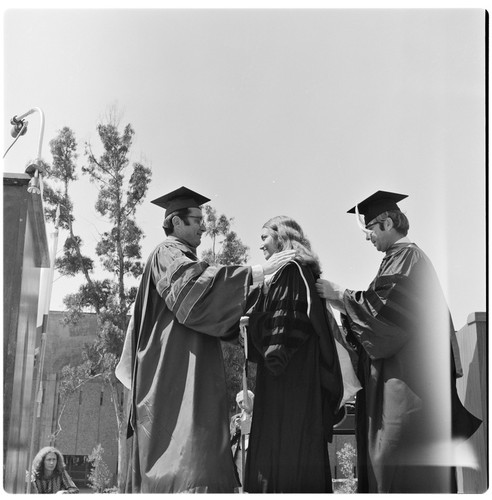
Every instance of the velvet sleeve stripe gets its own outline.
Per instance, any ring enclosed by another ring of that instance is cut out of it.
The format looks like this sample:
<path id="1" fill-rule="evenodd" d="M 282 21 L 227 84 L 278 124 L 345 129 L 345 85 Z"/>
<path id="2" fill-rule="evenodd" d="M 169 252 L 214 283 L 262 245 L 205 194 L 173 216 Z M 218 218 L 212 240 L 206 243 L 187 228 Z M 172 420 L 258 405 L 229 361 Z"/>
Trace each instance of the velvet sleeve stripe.
<path id="1" fill-rule="evenodd" d="M 158 292 L 166 301 L 166 303 L 171 310 L 174 310 L 179 300 L 183 300 L 183 298 L 192 287 L 194 283 L 194 279 L 198 277 L 209 264 L 202 262 L 196 262 L 192 263 L 188 260 L 183 260 L 175 270 L 170 269 L 170 277 L 165 276 L 159 280 L 156 286 Z"/>
<path id="2" fill-rule="evenodd" d="M 382 276 L 377 279 L 377 281 L 375 285 L 375 289 L 371 288 L 369 289 L 362 295 L 372 310 L 373 313 L 376 314 L 383 308 L 386 302 L 387 298 L 391 293 L 395 286 L 396 281 L 394 276 L 392 280 L 391 277 Z"/>
<path id="3" fill-rule="evenodd" d="M 312 332 L 313 328 L 309 319 L 305 313 L 297 314 L 288 313 L 285 311 L 276 311 L 273 316 L 266 319 L 265 324 L 266 331 L 263 336 L 261 342 L 263 347 L 273 344 L 278 345 L 284 345 L 287 347 L 297 347 L 301 345 Z"/>
<path id="4" fill-rule="evenodd" d="M 200 271 L 200 262 L 195 262 L 185 258 L 181 258 L 174 261 L 169 262 L 168 268 L 161 279 L 155 284 L 158 292 L 161 296 L 175 283 L 179 280 L 181 280 L 185 283 L 194 277 L 199 275 Z"/>
<path id="5" fill-rule="evenodd" d="M 307 313 L 308 303 L 301 298 L 285 298 L 278 300 L 271 300 L 269 304 L 272 310 L 279 310 L 298 311 L 308 315 Z"/>
<path id="6" fill-rule="evenodd" d="M 189 316 L 195 305 L 208 290 L 212 284 L 217 271 L 216 268 L 207 267 L 193 283 L 187 285 L 186 289 L 180 294 L 179 301 L 175 306 L 174 310 L 177 318 L 180 323 L 185 323 Z"/>
<path id="7" fill-rule="evenodd" d="M 308 315 L 311 311 L 311 294 L 301 267 L 294 262 L 285 266 L 272 282 L 270 289 L 261 307 L 263 311 L 253 312 L 250 316 L 250 327 L 256 348 L 263 358 L 266 366 L 274 375 L 281 374 L 294 354 L 315 332 Z"/>
<path id="8" fill-rule="evenodd" d="M 382 307 L 377 316 L 379 318 L 397 325 L 403 325 L 408 324 L 413 320 L 420 320 L 417 318 L 412 318 L 411 311 L 415 310 L 414 305 L 410 302 L 415 302 L 413 298 L 408 295 L 403 287 L 395 287 L 388 297 L 386 304 Z"/>
<path id="9" fill-rule="evenodd" d="M 371 288 L 365 292 L 364 296 L 367 302 L 375 313 L 379 313 L 390 300 L 398 304 L 405 304 L 407 300 L 411 300 L 412 294 L 406 293 L 408 286 L 408 279 L 404 276 L 390 277 L 383 276 L 378 278 L 374 289 Z"/>
<path id="10" fill-rule="evenodd" d="M 376 285 L 377 289 L 383 288 L 387 288 L 392 287 L 399 283 L 407 277 L 403 274 L 399 273 L 398 275 L 387 275 L 389 276 L 383 275 L 378 277 L 377 279 L 377 283 Z"/>
<path id="11" fill-rule="evenodd" d="M 303 328 L 309 330 L 311 324 L 309 318 L 305 314 L 295 313 L 286 313 L 282 311 L 278 311 L 270 317 L 266 323 L 266 326 L 274 331 L 286 330 Z"/>
<path id="12" fill-rule="evenodd" d="M 280 346 L 284 346 L 288 348 L 296 348 L 302 345 L 306 340 L 306 334 L 302 332 L 297 333 L 294 331 L 290 331 L 288 335 L 284 332 L 276 333 L 269 335 L 265 336 L 263 340 L 263 347 L 272 346 L 270 345 Z"/>
<path id="13" fill-rule="evenodd" d="M 294 261 L 294 262 L 297 266 L 299 270 L 299 272 L 304 283 L 306 291 L 306 302 L 307 308 L 306 313 L 308 317 L 311 315 L 311 305 L 312 301 L 311 300 L 310 289 L 308 285 L 308 283 L 300 265 L 298 262 Z"/>
<path id="14" fill-rule="evenodd" d="M 379 278 L 377 284 L 378 288 L 378 292 L 370 290 L 367 295 L 367 299 L 376 312 L 376 317 L 394 324 L 407 324 L 411 321 L 417 319 L 412 317 L 410 312 L 415 310 L 415 303 L 419 300 L 412 288 L 411 280 L 403 276 L 399 276 L 396 280 L 384 299 L 382 300 L 378 297 L 379 302 L 375 308 L 376 301 L 373 296 L 378 296 L 380 292 L 379 287 Z"/>
<path id="15" fill-rule="evenodd" d="M 408 323 L 408 315 L 405 307 L 398 303 L 397 302 L 388 300 L 387 304 L 381 309 L 379 313 L 376 317 L 381 320 L 396 325 L 400 325 Z"/>

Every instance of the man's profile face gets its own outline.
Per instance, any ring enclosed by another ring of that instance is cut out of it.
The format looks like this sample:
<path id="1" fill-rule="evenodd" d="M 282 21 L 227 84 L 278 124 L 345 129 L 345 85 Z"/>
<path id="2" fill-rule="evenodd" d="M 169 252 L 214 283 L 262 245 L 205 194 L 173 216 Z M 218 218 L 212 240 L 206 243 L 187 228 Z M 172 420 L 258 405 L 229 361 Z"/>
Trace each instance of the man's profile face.
<path id="1" fill-rule="evenodd" d="M 386 228 L 384 222 L 380 223 L 373 219 L 365 228 L 371 231 L 366 236 L 366 240 L 370 240 L 375 247 L 379 251 L 384 252 L 393 244 L 391 231 Z M 381 224 L 384 227 L 381 230 Z"/>
<path id="2" fill-rule="evenodd" d="M 187 243 L 191 248 L 197 248 L 200 244 L 202 235 L 206 228 L 203 219 L 201 208 L 190 208 L 187 218 L 189 225 L 186 225 L 184 221 L 180 220 L 180 223 L 174 225 L 174 235 Z"/>

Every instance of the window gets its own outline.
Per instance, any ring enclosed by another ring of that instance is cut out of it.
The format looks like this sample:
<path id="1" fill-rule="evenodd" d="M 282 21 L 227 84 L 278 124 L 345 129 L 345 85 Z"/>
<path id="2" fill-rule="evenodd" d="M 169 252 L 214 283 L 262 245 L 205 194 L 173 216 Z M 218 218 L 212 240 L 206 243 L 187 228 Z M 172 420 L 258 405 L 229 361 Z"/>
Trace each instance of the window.
<path id="1" fill-rule="evenodd" d="M 78 488 L 87 488 L 87 483 L 91 468 L 91 465 L 88 461 L 88 455 L 64 455 L 65 465 L 66 463 L 66 469 L 68 473 Z"/>

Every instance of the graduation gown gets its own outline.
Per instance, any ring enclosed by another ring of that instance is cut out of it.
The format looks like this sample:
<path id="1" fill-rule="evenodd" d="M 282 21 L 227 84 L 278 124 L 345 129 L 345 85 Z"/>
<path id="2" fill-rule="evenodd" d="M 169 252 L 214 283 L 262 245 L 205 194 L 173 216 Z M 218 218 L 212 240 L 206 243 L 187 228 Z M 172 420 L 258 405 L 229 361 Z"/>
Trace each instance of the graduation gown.
<path id="1" fill-rule="evenodd" d="M 451 338 L 455 333 L 450 314 L 434 269 L 428 257 L 414 243 L 396 243 L 387 251 L 376 277 L 365 292 L 345 291 L 343 299 L 345 308 L 342 320 L 348 332 L 347 337 L 355 346 L 359 354 L 358 377 L 364 389 L 357 394 L 356 413 L 356 427 L 358 455 L 358 492 L 386 492 L 390 493 L 411 492 L 456 492 L 454 471 L 449 460 L 451 439 L 455 437 L 468 438 L 481 423 L 465 410 L 458 398 L 455 385 L 456 367 L 451 346 Z"/>
<path id="2" fill-rule="evenodd" d="M 332 332 L 336 324 L 333 319 L 331 324 L 325 305 L 314 289 L 315 279 L 310 269 L 293 262 L 288 264 L 275 274 L 267 293 L 261 293 L 249 314 L 249 359 L 257 363 L 257 374 L 252 424 L 246 466 L 244 490 L 250 493 L 319 493 L 332 491 L 330 468 L 327 446 L 332 437 L 332 432 L 343 391 L 340 369 Z"/>
<path id="3" fill-rule="evenodd" d="M 212 492 L 233 492 L 238 485 L 230 445 L 225 376 L 220 340 L 234 331 L 237 336 L 239 319 L 244 309 L 252 272 L 250 267 L 231 266 L 223 267 L 210 267 L 204 262 L 198 261 L 194 252 L 178 239 L 170 237 L 157 247 L 149 258 L 140 284 L 126 341 L 132 354 L 130 413 L 129 435 L 133 438 L 126 491 L 137 493 Z"/>

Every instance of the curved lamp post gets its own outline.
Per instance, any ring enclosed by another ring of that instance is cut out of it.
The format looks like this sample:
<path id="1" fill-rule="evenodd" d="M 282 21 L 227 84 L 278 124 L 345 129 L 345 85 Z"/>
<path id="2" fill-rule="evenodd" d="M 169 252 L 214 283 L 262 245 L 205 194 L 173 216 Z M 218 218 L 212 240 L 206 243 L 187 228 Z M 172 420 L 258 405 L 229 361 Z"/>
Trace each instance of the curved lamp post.
<path id="1" fill-rule="evenodd" d="M 36 107 L 31 109 L 19 116 L 15 115 L 11 120 L 12 127 L 11 132 L 12 137 L 15 139 L 11 146 L 7 150 L 4 155 L 4 157 L 16 141 L 27 132 L 28 121 L 24 118 L 37 111 L 40 115 L 41 121 L 37 156 L 35 162 L 31 164 L 24 171 L 32 177 L 28 187 L 28 192 L 37 194 L 41 194 L 42 188 L 42 179 L 41 175 L 44 169 L 43 170 L 41 159 L 42 144 L 44 132 L 44 113 L 40 108 Z"/>

